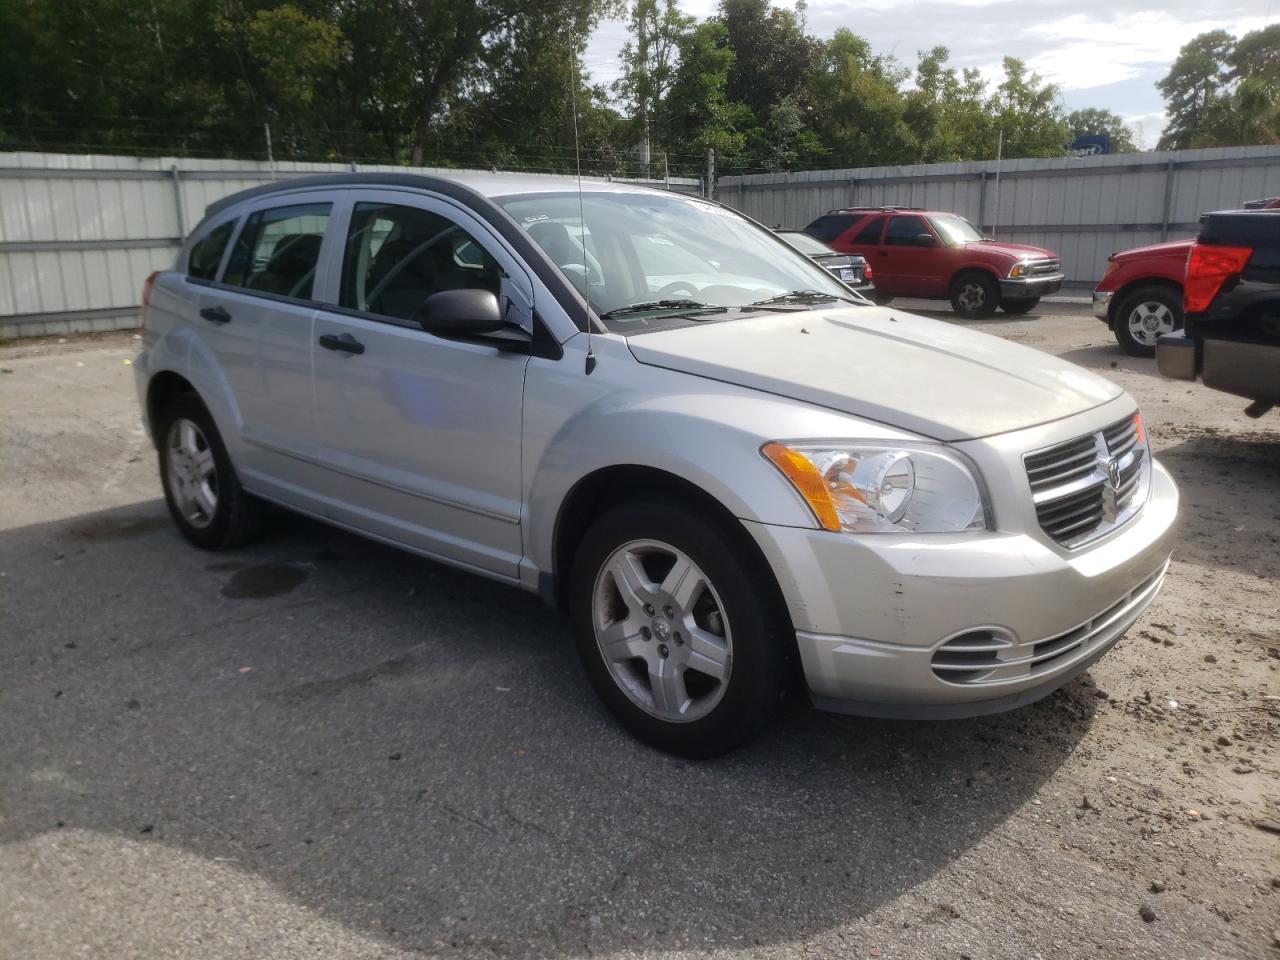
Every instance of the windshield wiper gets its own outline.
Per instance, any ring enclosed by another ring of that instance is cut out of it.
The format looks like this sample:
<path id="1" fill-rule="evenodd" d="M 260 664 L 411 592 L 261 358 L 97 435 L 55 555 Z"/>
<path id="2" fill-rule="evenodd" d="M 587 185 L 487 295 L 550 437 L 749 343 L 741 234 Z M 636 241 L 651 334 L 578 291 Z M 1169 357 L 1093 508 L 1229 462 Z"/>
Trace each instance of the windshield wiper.
<path id="1" fill-rule="evenodd" d="M 703 312 L 728 312 L 726 307 L 705 304 L 691 299 L 665 299 L 660 300 L 640 302 L 613 309 L 599 315 L 604 320 L 630 314 L 650 311 L 681 310 Z"/>
<path id="2" fill-rule="evenodd" d="M 856 304 L 860 302 L 848 297 L 812 290 L 796 290 L 745 305 L 749 307 L 766 307 L 775 305 L 806 304 L 839 300 Z"/>

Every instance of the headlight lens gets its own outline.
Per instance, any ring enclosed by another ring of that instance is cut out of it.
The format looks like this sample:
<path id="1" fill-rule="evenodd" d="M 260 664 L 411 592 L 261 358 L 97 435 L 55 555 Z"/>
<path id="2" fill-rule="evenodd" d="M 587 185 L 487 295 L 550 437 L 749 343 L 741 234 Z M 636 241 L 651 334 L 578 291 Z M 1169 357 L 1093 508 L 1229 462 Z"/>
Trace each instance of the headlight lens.
<path id="1" fill-rule="evenodd" d="M 943 448 L 909 447 L 867 443 L 821 443 L 780 441 L 766 444 L 761 452 L 783 473 L 808 504 L 822 529 L 859 533 L 944 533 L 986 529 L 988 525 L 982 494 L 974 473 L 959 457 Z"/>
<path id="2" fill-rule="evenodd" d="M 1024 262 L 1021 262 L 1014 265 L 1010 271 L 1009 276 L 1011 278 L 1017 278 L 1029 275 L 1030 271 L 1030 265 Z"/>

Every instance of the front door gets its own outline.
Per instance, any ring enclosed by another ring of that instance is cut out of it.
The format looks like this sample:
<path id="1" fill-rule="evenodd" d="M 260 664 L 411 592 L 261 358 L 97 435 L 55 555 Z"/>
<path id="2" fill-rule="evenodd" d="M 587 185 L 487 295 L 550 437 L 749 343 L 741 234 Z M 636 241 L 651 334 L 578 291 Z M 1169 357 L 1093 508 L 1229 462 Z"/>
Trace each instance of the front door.
<path id="1" fill-rule="evenodd" d="M 322 309 L 316 316 L 314 334 L 316 416 L 323 463 L 342 478 L 343 495 L 334 507 L 335 519 L 435 556 L 515 579 L 521 554 L 521 436 L 524 375 L 529 356 L 485 344 L 444 339 L 426 332 L 411 319 L 428 295 L 447 289 L 480 288 L 495 292 L 508 319 L 532 330 L 532 286 L 528 276 L 490 230 L 461 208 L 445 200 L 400 191 L 351 191 L 344 212 L 344 246 L 335 309 Z"/>

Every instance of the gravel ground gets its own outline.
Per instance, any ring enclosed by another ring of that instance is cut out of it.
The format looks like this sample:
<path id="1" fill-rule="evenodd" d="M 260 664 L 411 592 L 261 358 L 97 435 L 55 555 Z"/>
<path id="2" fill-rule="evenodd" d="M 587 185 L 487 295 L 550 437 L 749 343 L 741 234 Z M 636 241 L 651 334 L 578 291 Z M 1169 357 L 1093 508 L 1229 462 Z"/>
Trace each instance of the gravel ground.
<path id="1" fill-rule="evenodd" d="M 215 556 L 190 549 L 169 526 L 132 392 L 131 335 L 19 343 L 0 350 L 0 957 L 22 958 L 569 957 L 1197 958 L 1280 957 L 1280 836 L 1257 823 L 1280 820 L 1276 735 L 1280 720 L 1280 413 L 1251 422 L 1238 399 L 1158 378 L 1153 363 L 1121 356 L 1105 329 L 1077 305 L 1047 305 L 1038 316 L 973 324 L 1103 372 L 1142 403 L 1154 448 L 1184 490 L 1183 531 L 1162 596 L 1110 655 L 1063 691 L 1015 713 L 955 723 L 875 722 L 794 709 L 759 742 L 713 763 L 687 763 L 642 748 L 606 719 L 577 668 L 562 619 L 531 597 L 297 518 L 279 517 L 269 538 L 249 549 Z"/>

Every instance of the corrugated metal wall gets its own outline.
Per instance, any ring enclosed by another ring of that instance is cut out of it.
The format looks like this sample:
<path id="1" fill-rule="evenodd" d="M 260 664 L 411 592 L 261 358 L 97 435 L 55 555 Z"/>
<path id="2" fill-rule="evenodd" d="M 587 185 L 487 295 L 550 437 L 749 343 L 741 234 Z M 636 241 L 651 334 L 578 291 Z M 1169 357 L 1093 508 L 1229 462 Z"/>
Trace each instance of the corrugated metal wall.
<path id="1" fill-rule="evenodd" d="M 0 153 L 0 335 L 11 336 L 116 329 L 135 325 L 141 288 L 148 273 L 169 266 L 186 232 L 200 220 L 207 204 L 231 193 L 272 180 L 272 169 L 258 161 L 134 158 L 120 156 Z M 366 165 L 276 163 L 275 177 L 332 172 L 406 172 L 404 167 Z M 673 178 L 669 188 L 692 194 L 702 191 L 699 180 Z M 645 181 L 661 188 L 665 181 Z"/>
<path id="2" fill-rule="evenodd" d="M 716 197 L 769 226 L 801 228 L 831 209 L 849 206 L 914 206 L 958 212 L 1000 239 L 1048 247 L 1061 256 L 1069 284 L 1081 290 L 1092 287 L 1104 272 L 1107 257 L 1117 250 L 1194 235 L 1200 214 L 1209 210 L 1238 207 L 1247 200 L 1280 194 L 1280 146 L 1259 146 L 1075 158 L 1067 157 L 1004 161 L 997 186 L 995 161 L 833 170 L 720 178 Z"/>

